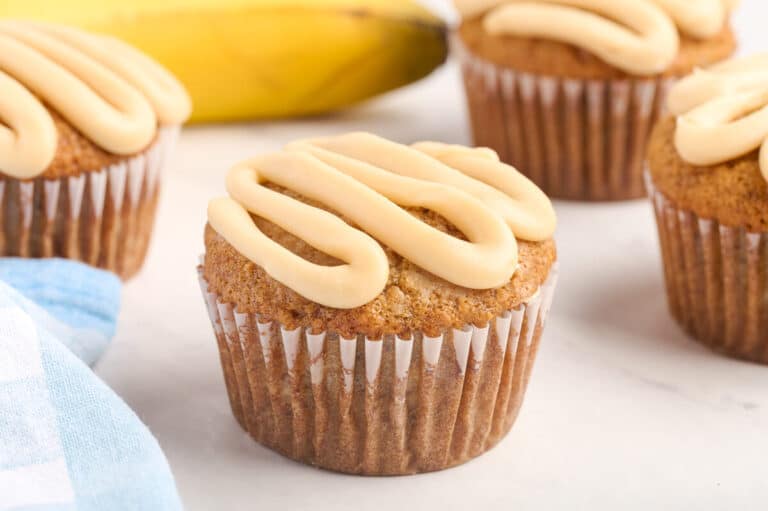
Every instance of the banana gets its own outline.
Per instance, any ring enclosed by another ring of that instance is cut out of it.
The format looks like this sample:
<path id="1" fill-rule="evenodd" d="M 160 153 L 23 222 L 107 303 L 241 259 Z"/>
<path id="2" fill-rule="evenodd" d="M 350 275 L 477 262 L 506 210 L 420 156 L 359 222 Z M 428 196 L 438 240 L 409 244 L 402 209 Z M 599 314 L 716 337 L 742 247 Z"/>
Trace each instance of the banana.
<path id="1" fill-rule="evenodd" d="M 0 16 L 39 19 L 67 23 L 116 36 L 133 44 L 161 62 L 187 86 L 194 103 L 193 121 L 201 122 L 314 115 L 336 110 L 420 79 L 444 62 L 447 54 L 445 23 L 412 0 L 134 0 L 130 2 L 118 0 L 4 0 L 0 4 Z"/>

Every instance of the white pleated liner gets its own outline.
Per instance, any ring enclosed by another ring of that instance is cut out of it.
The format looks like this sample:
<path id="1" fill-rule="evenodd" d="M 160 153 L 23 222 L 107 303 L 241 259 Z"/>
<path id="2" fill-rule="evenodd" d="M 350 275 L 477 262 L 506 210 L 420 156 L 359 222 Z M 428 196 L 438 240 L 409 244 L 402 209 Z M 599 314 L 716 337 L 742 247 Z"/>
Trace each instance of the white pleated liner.
<path id="1" fill-rule="evenodd" d="M 475 145 L 490 147 L 498 152 L 502 160 L 513 165 L 531 179 L 553 198 L 584 200 L 620 200 L 645 197 L 642 174 L 646 147 L 654 122 L 664 111 L 666 97 L 674 79 L 579 80 L 531 74 L 502 67 L 473 55 L 457 37 L 454 43 L 462 66 Z"/>
<path id="2" fill-rule="evenodd" d="M 179 127 L 160 128 L 157 140 L 145 153 L 100 170 L 58 179 L 39 179 L 24 181 L 0 177 L 0 255 L 30 257 L 62 257 L 74 259 L 117 272 L 125 278 L 138 271 L 143 260 L 151 225 L 145 225 L 154 215 L 141 212 L 148 207 L 153 209 L 160 177 L 160 172 L 178 137 Z"/>
<path id="3" fill-rule="evenodd" d="M 505 313 L 483 327 L 464 327 L 433 338 L 416 332 L 410 339 L 387 335 L 383 341 L 358 336 L 349 340 L 332 333 L 287 329 L 276 323 L 262 322 L 256 314 L 239 314 L 231 304 L 223 303 L 208 286 L 199 268 L 200 281 L 220 350 L 227 388 L 235 418 L 255 440 L 289 457 L 332 470 L 360 474 L 404 474 L 437 470 L 460 464 L 488 450 L 504 436 L 513 423 L 522 402 L 544 322 L 552 302 L 557 273 L 554 267 L 548 280 L 527 304 Z"/>
<path id="4" fill-rule="evenodd" d="M 646 172 L 646 182 L 653 205 L 658 227 L 669 306 L 673 316 L 689 334 L 704 344 L 718 351 L 737 358 L 768 364 L 768 303 L 764 298 L 768 292 L 768 232 L 749 232 L 743 228 L 730 227 L 679 208 L 654 186 L 650 175 Z"/>

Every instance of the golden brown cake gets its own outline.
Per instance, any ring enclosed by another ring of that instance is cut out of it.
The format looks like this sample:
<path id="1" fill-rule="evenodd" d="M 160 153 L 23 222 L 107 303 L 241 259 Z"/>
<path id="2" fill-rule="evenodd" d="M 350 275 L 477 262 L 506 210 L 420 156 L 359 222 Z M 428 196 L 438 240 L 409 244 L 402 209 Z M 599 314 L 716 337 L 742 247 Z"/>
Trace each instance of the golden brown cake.
<path id="1" fill-rule="evenodd" d="M 758 151 L 754 150 L 740 157 L 714 165 L 698 166 L 684 161 L 674 146 L 675 117 L 668 116 L 656 125 L 649 144 L 649 167 L 655 188 L 671 200 L 677 207 L 693 212 L 702 217 L 716 219 L 724 225 L 742 227 L 751 232 L 768 231 L 768 185 L 761 174 Z"/>
<path id="2" fill-rule="evenodd" d="M 491 2 L 476 0 L 454 0 L 464 19 L 457 34 L 475 144 L 494 148 L 505 162 L 518 166 L 551 197 L 581 200 L 619 200 L 643 197 L 642 165 L 650 130 L 663 111 L 665 95 L 672 82 L 698 68 L 726 59 L 735 51 L 736 41 L 728 23 L 729 2 L 722 0 L 682 3 L 669 12 L 650 0 L 622 0 L 608 4 L 596 2 L 590 7 L 573 5 L 570 0 L 531 2 L 520 5 L 502 0 Z M 607 35 L 603 38 L 589 38 L 572 27 Z"/>
<path id="3" fill-rule="evenodd" d="M 231 198 L 211 202 L 200 275 L 218 343 L 231 405 L 238 422 L 257 441 L 293 459 L 335 471 L 371 475 L 395 475 L 439 470 L 462 463 L 492 448 L 509 431 L 520 408 L 551 299 L 555 280 L 554 211 L 541 191 L 489 151 L 430 143 L 406 147 L 364 133 L 293 143 L 282 152 L 257 158 L 233 169 L 226 181 Z M 359 196 L 364 210 L 345 198 Z"/>
<path id="4" fill-rule="evenodd" d="M 18 136 L 0 142 L 0 256 L 65 257 L 108 269 L 126 279 L 136 273 L 142 265 L 151 234 L 159 187 L 159 172 L 183 121 L 189 116 L 190 102 L 182 86 L 155 62 L 120 41 L 59 25 L 9 20 L 0 22 L 4 60 L 0 81 L 0 117 Z"/>
<path id="5" fill-rule="evenodd" d="M 682 80 L 671 92 L 670 107 L 675 116 L 663 119 L 654 130 L 649 145 L 648 183 L 657 216 L 669 303 L 672 314 L 692 336 L 716 350 L 743 359 L 768 363 L 768 337 L 765 333 L 768 308 L 764 298 L 768 288 L 766 245 L 768 226 L 768 163 L 765 159 L 768 136 L 768 126 L 760 117 L 768 115 L 768 104 L 763 100 L 768 89 L 752 78 L 768 70 L 768 57 L 763 55 L 725 62 Z M 755 143 L 755 134 L 763 139 Z"/>

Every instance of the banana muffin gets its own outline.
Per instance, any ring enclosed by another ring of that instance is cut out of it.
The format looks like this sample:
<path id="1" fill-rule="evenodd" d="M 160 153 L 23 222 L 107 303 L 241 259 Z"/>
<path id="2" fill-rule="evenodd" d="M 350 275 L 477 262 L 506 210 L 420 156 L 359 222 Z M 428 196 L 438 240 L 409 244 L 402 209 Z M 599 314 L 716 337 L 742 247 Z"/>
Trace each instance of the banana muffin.
<path id="1" fill-rule="evenodd" d="M 112 271 L 127 279 L 140 269 L 148 247 L 158 195 L 159 172 L 191 107 L 185 89 L 163 68 L 133 48 L 117 40 L 60 25 L 13 20 L 0 20 L 0 116 L 14 136 L 0 139 L 0 256 L 43 257 L 62 257 L 79 260 Z"/>
<path id="2" fill-rule="evenodd" d="M 765 329 L 768 319 L 768 304 L 765 300 L 768 284 L 766 247 L 768 242 L 768 100 L 768 87 L 764 78 L 768 69 L 768 54 L 729 61 L 695 73 L 678 84 L 670 93 L 670 109 L 675 116 L 659 122 L 650 140 L 648 185 L 657 216 L 669 303 L 672 315 L 695 338 L 726 355 L 768 364 L 768 336 Z"/>
<path id="3" fill-rule="evenodd" d="M 663 111 L 666 93 L 672 82 L 698 68 L 726 59 L 735 51 L 736 43 L 728 19 L 734 2 L 727 0 L 699 0 L 695 2 L 665 2 L 650 0 L 533 0 L 522 2 L 503 0 L 453 0 L 463 19 L 457 35 L 475 144 L 493 147 L 505 162 L 517 166 L 551 197 L 580 200 L 620 200 L 644 197 L 642 170 L 650 130 Z"/>
<path id="4" fill-rule="evenodd" d="M 280 152 L 259 157 L 235 167 L 226 178 L 230 198 L 212 200 L 205 235 L 206 251 L 199 272 L 218 343 L 232 409 L 239 423 L 255 440 L 293 459 L 331 470 L 365 475 L 396 475 L 439 470 L 465 462 L 495 446 L 510 429 L 522 403 L 556 280 L 555 215 L 548 198 L 516 170 L 500 162 L 494 151 L 431 143 L 404 146 L 367 134 L 358 133 L 293 143 Z"/>

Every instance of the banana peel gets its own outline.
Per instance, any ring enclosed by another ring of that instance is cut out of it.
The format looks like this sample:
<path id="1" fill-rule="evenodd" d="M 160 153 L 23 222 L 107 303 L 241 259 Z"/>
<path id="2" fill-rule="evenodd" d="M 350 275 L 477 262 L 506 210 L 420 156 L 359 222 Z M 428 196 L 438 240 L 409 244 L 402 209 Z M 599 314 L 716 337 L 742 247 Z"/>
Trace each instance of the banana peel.
<path id="1" fill-rule="evenodd" d="M 334 111 L 418 80 L 443 63 L 448 53 L 445 23 L 412 0 L 140 0 L 129 2 L 114 0 L 7 0 L 0 3 L 0 16 L 32 18 L 67 23 L 116 36 L 133 44 L 161 62 L 183 82 L 192 96 L 194 107 L 192 120 L 198 122 L 303 116 Z"/>

